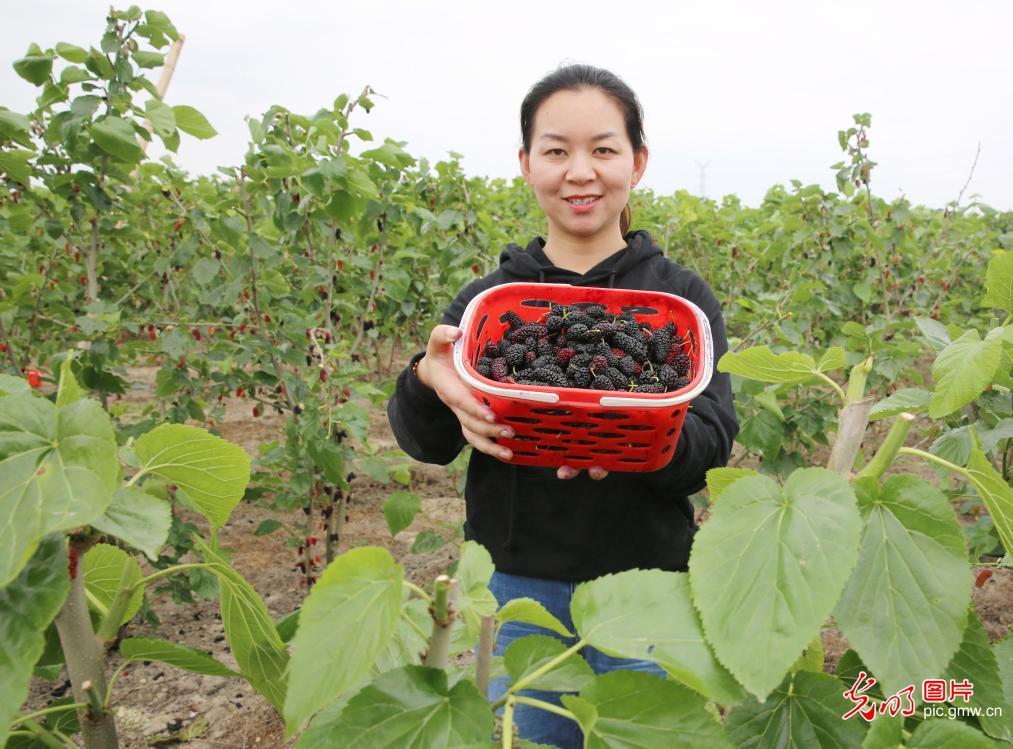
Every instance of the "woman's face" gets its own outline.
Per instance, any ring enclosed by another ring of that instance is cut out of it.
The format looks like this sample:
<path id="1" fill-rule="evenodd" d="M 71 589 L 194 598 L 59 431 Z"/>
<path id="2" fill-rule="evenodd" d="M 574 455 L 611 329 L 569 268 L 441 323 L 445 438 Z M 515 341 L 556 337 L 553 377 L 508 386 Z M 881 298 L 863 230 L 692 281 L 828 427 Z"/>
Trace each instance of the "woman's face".
<path id="1" fill-rule="evenodd" d="M 597 88 L 585 88 L 577 91 L 565 90 L 557 92 L 546 99 L 535 112 L 529 154 L 520 149 L 519 156 L 522 172 L 548 219 L 550 237 L 589 240 L 611 238 L 621 241 L 619 219 L 632 187 L 636 185 L 646 168 L 648 152 L 645 145 L 635 154 L 626 131 L 622 110 L 616 101 Z"/>

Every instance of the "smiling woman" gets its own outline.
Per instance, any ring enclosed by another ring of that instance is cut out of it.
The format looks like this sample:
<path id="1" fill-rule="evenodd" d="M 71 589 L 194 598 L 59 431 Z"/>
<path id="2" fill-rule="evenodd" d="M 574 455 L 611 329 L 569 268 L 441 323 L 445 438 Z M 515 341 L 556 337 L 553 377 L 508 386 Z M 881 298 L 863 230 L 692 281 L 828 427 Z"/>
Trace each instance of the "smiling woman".
<path id="1" fill-rule="evenodd" d="M 627 202 L 630 191 L 639 181 L 647 167 L 648 149 L 644 142 L 640 105 L 626 86 L 616 86 L 604 74 L 581 87 L 570 88 L 578 83 L 577 66 L 568 68 L 570 81 L 561 76 L 564 87 L 548 95 L 543 82 L 532 89 L 522 106 L 521 121 L 523 144 L 518 154 L 521 170 L 548 219 L 548 235 L 544 252 L 554 264 L 582 273 L 621 247 L 631 219 Z"/>
<path id="2" fill-rule="evenodd" d="M 502 252 L 500 268 L 463 288 L 432 332 L 426 350 L 415 355 L 399 378 L 387 411 L 399 446 L 419 461 L 447 464 L 468 444 L 474 447 L 467 467 L 465 536 L 488 549 L 496 568 L 489 586 L 500 605 L 517 598 L 532 598 L 571 630 L 570 603 L 580 583 L 631 569 L 685 570 L 696 526 L 689 495 L 703 488 L 707 469 L 725 465 L 738 429 L 728 375 L 717 374 L 692 404 L 671 461 L 660 470 L 635 473 L 605 471 L 601 466 L 561 466 L 557 469 L 514 464 L 507 442 L 515 436 L 508 423 L 470 393 L 453 366 L 453 348 L 465 308 L 481 291 L 510 282 L 551 283 L 666 292 L 691 300 L 706 313 L 713 336 L 715 361 L 728 349 L 719 302 L 699 275 L 668 259 L 645 231 L 630 231 L 629 193 L 642 177 L 648 161 L 639 102 L 627 85 L 609 71 L 581 65 L 559 68 L 532 87 L 521 107 L 522 146 L 518 154 L 520 168 L 546 216 L 547 234 L 522 247 L 512 243 Z M 576 716 L 561 707 L 560 693 L 529 689 L 503 678 L 490 682 L 490 698 L 504 709 L 504 726 L 515 723 L 522 738 L 567 749 L 584 745 Z M 580 652 L 594 673 L 635 670 L 665 675 L 654 662 L 611 657 L 588 646 Z M 499 630 L 494 652 L 501 656 L 512 643 L 532 634 L 552 636 L 575 648 L 575 640 L 531 624 L 507 620 Z M 579 374 L 578 355 L 547 335 L 540 343 L 571 387 Z M 599 358 L 615 356 L 615 330 Z M 590 363 L 596 351 L 580 351 Z M 500 369 L 509 375 L 505 358 Z"/>

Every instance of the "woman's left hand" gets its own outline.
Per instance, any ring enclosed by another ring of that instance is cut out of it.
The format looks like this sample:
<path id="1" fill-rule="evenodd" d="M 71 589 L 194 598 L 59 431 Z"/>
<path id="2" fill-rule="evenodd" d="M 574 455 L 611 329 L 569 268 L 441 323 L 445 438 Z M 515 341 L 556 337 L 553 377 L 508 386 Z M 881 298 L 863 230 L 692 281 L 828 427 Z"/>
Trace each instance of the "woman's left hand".
<path id="1" fill-rule="evenodd" d="M 582 470 L 567 466 L 561 466 L 557 471 L 557 477 L 564 480 L 576 477 Z M 598 466 L 593 466 L 588 469 L 589 476 L 594 480 L 600 480 L 605 478 L 609 474 L 606 470 Z"/>

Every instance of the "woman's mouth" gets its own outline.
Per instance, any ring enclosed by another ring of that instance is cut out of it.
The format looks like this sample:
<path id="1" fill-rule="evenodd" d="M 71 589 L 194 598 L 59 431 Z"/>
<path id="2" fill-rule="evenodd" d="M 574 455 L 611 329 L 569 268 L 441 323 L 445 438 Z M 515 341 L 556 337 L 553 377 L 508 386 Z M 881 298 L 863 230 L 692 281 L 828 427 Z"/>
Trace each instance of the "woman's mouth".
<path id="1" fill-rule="evenodd" d="M 565 199 L 573 208 L 579 212 L 585 212 L 589 210 L 600 201 L 601 197 L 600 195 L 589 195 L 587 196 L 576 196 L 565 198 Z"/>

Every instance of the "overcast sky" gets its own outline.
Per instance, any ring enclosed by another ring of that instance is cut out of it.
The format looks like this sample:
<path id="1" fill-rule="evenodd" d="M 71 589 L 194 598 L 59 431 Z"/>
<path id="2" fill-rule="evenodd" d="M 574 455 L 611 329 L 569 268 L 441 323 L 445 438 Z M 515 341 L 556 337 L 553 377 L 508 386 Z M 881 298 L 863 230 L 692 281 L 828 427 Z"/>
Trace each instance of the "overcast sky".
<path id="1" fill-rule="evenodd" d="M 457 150 L 467 173 L 510 178 L 518 174 L 519 104 L 532 83 L 562 62 L 584 62 L 608 68 L 626 80 L 638 94 L 645 109 L 650 161 L 641 185 L 664 195 L 683 188 L 699 194 L 704 162 L 706 195 L 715 199 L 731 192 L 755 206 L 770 186 L 796 179 L 833 188 L 831 164 L 842 158 L 835 133 L 851 124 L 853 112 L 872 113 L 873 192 L 889 200 L 905 195 L 913 202 L 938 207 L 956 198 L 967 178 L 979 143 L 982 150 L 963 203 L 973 194 L 996 209 L 1013 210 L 1013 4 L 1006 2 L 868 2 L 864 0 L 787 2 L 530 2 L 368 1 L 165 0 L 149 6 L 166 12 L 187 39 L 166 101 L 196 106 L 220 133 L 204 143 L 185 135 L 176 161 L 194 174 L 241 162 L 248 138 L 244 115 L 260 115 L 273 103 L 304 114 L 329 106 L 341 92 L 357 94 L 367 83 L 379 93 L 373 113 L 358 116 L 352 124 L 369 129 L 380 143 L 385 136 L 406 142 L 409 153 L 436 161 Z M 33 40 L 45 48 L 61 41 L 97 47 L 109 3 L 96 0 L 2 0 L 0 105 L 27 112 L 36 91 L 9 66 Z"/>

